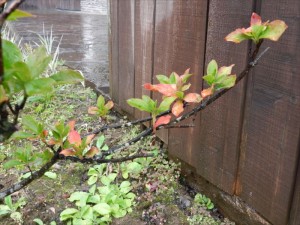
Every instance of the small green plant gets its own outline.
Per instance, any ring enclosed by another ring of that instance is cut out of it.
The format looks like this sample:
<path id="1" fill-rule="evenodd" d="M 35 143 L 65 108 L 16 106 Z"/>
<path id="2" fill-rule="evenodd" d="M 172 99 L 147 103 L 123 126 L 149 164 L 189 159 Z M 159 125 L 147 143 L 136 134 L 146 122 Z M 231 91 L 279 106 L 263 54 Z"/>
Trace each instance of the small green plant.
<path id="1" fill-rule="evenodd" d="M 65 221 L 69 224 L 77 225 L 82 224 L 98 224 L 102 225 L 107 224 L 111 221 L 113 217 L 118 218 L 125 216 L 127 213 L 132 211 L 132 207 L 134 204 L 135 193 L 134 195 L 131 191 L 132 187 L 129 181 L 124 181 L 119 185 L 111 183 L 116 179 L 117 175 L 116 173 L 111 173 L 106 176 L 101 176 L 100 181 L 101 179 L 102 186 L 98 187 L 94 183 L 91 187 L 88 192 L 73 192 L 69 199 L 71 202 L 75 202 L 75 205 L 79 208 L 68 208 L 63 211 L 60 215 L 60 220 Z M 91 177 L 94 177 L 94 172 L 97 170 L 90 169 L 89 173 Z M 98 168 L 98 170 L 103 171 L 103 168 Z M 88 183 L 93 183 L 97 181 L 90 182 L 90 179 Z"/>
<path id="2" fill-rule="evenodd" d="M 198 214 L 196 215 L 191 216 L 193 217 L 188 217 L 188 219 L 187 219 L 189 223 L 189 225 L 219 225 L 220 223 L 220 221 L 217 221 L 212 218 L 208 216 Z"/>
<path id="3" fill-rule="evenodd" d="M 41 219 L 37 218 L 36 218 L 32 221 L 39 225 L 46 225 Z M 50 224 L 51 225 L 56 225 L 56 222 L 55 221 L 51 221 Z"/>
<path id="4" fill-rule="evenodd" d="M 103 96 L 101 95 L 100 95 L 97 100 L 97 104 L 96 106 L 92 106 L 88 108 L 88 113 L 93 115 L 97 115 L 101 117 L 105 117 L 109 114 L 110 110 L 114 105 L 115 104 L 111 101 L 107 101 L 109 102 L 105 103 L 105 100 Z"/>
<path id="5" fill-rule="evenodd" d="M 23 220 L 22 219 L 22 214 L 16 210 L 23 207 L 26 203 L 25 199 L 23 197 L 19 199 L 18 199 L 16 203 L 13 203 L 12 200 L 11 196 L 8 196 L 4 198 L 4 204 L 1 204 L 0 207 L 0 218 L 5 216 L 10 215 L 10 216 L 13 220 L 19 224 L 22 224 Z"/>
<path id="6" fill-rule="evenodd" d="M 213 209 L 214 208 L 214 204 L 212 203 L 211 199 L 210 199 L 204 195 L 202 194 L 198 194 L 200 193 L 196 194 L 195 198 L 194 199 L 194 203 L 197 204 L 198 204 L 204 207 L 209 210 Z"/>

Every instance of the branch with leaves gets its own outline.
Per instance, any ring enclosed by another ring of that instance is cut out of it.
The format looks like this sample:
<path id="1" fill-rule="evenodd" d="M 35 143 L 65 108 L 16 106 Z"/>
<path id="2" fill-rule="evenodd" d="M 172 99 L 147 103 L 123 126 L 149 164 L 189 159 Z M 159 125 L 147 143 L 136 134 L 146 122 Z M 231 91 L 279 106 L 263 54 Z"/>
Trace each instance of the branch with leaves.
<path id="1" fill-rule="evenodd" d="M 255 67 L 258 61 L 267 50 L 258 55 L 264 39 L 269 39 L 276 42 L 287 28 L 285 23 L 279 20 L 262 23 L 260 16 L 253 12 L 249 29 L 241 28 L 229 34 L 225 39 L 236 43 L 246 40 L 252 40 L 256 46 L 249 58 L 249 62 L 238 76 L 231 73 L 234 65 L 219 67 L 215 60 L 210 61 L 207 67 L 207 74 L 202 77 L 209 87 L 198 93 L 186 93 L 191 85 L 188 81 L 192 74 L 187 70 L 180 76 L 174 72 L 168 77 L 164 75 L 156 75 L 160 84 L 144 84 L 145 89 L 163 94 L 161 104 L 145 95 L 141 99 L 135 98 L 127 100 L 129 105 L 143 111 L 150 113 L 150 117 L 130 122 L 103 126 L 104 127 L 82 136 L 75 128 L 75 120 L 66 124 L 61 121 L 56 123 L 50 130 L 42 123 L 28 116 L 22 117 L 22 125 L 27 130 L 14 132 L 13 138 L 21 138 L 40 139 L 48 148 L 41 157 L 47 162 L 42 167 L 27 178 L 0 193 L 0 199 L 24 187 L 34 180 L 40 177 L 55 163 L 59 160 L 68 160 L 83 163 L 103 163 L 124 161 L 142 157 L 152 157 L 156 154 L 137 151 L 132 155 L 121 157 L 114 157 L 120 152 L 137 142 L 163 128 L 169 129 L 174 128 L 176 124 L 196 114 L 214 102 L 232 88 L 249 73 L 251 69 Z M 4 60 L 9 60 L 4 63 L 5 72 L 3 81 L 0 85 L 0 104 L 7 104 L 13 114 L 20 111 L 9 103 L 9 96 L 17 92 L 23 91 L 25 100 L 21 105 L 25 104 L 27 96 L 40 93 L 54 84 L 62 84 L 80 80 L 77 73 L 70 71 L 52 75 L 48 78 L 39 78 L 38 74 L 44 70 L 48 58 L 43 49 L 39 49 L 25 62 L 18 58 L 13 57 L 9 52 L 18 53 L 18 49 L 12 44 L 4 41 Z M 104 136 L 100 134 L 109 129 L 117 129 L 143 123 L 151 120 L 152 125 L 133 138 L 115 146 L 109 147 L 104 143 Z M 88 112 L 105 118 L 113 106 L 113 101 L 106 102 L 101 95 L 97 101 L 97 105 L 89 108 Z M 35 157 L 23 157 L 31 154 L 29 149 L 27 153 L 19 153 L 18 158 L 8 161 L 5 165 L 7 169 L 21 164 L 29 164 Z M 185 108 L 191 104 L 198 104 L 192 109 L 185 113 Z"/>

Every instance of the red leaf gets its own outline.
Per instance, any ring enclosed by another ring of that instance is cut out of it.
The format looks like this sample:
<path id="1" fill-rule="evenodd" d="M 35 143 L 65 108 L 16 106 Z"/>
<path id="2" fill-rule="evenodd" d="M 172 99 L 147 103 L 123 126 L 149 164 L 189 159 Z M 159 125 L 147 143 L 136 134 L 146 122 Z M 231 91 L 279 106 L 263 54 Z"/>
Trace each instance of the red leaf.
<path id="1" fill-rule="evenodd" d="M 92 135 L 88 135 L 86 138 L 86 142 L 85 140 L 86 145 L 90 144 L 92 140 L 95 136 L 95 134 L 90 134 Z"/>
<path id="2" fill-rule="evenodd" d="M 184 103 L 180 100 L 177 100 L 173 106 L 172 109 L 172 113 L 177 117 L 184 111 L 183 104 Z"/>
<path id="3" fill-rule="evenodd" d="M 74 120 L 73 120 L 68 123 L 68 124 L 70 128 L 70 131 L 74 130 L 75 125 L 76 121 Z"/>
<path id="4" fill-rule="evenodd" d="M 144 83 L 144 88 L 148 90 L 155 91 L 157 91 L 164 95 L 168 97 L 176 97 L 176 90 L 177 92 L 176 84 L 160 84 L 154 85 L 147 83 L 145 85 Z"/>
<path id="5" fill-rule="evenodd" d="M 214 92 L 214 90 L 213 85 L 212 87 L 202 90 L 201 93 L 202 98 L 208 97 L 209 96 L 213 94 Z"/>
<path id="6" fill-rule="evenodd" d="M 87 152 L 85 155 L 87 158 L 91 158 L 98 153 L 99 153 L 99 152 L 98 148 L 93 146 L 94 147 L 90 147 L 92 148 L 88 151 Z"/>
<path id="7" fill-rule="evenodd" d="M 63 150 L 59 153 L 65 156 L 71 156 L 76 154 L 76 152 L 72 149 L 65 149 Z"/>
<path id="8" fill-rule="evenodd" d="M 168 124 L 170 122 L 171 118 L 171 116 L 169 115 L 165 115 L 167 116 L 163 116 L 157 119 L 154 125 L 154 129 L 155 131 L 157 127 L 164 124 Z"/>
<path id="9" fill-rule="evenodd" d="M 98 108 L 94 106 L 92 106 L 88 108 L 88 113 L 93 115 L 97 114 L 98 110 Z"/>
<path id="10" fill-rule="evenodd" d="M 79 133 L 75 130 L 71 130 L 69 133 L 68 138 L 69 143 L 75 145 L 75 146 L 79 146 L 81 143 L 81 138 Z"/>
<path id="11" fill-rule="evenodd" d="M 146 83 L 142 86 L 147 90 L 154 91 L 158 91 L 155 89 L 155 85 L 153 85 L 149 83 Z"/>
<path id="12" fill-rule="evenodd" d="M 113 108 L 114 104 L 113 101 L 108 101 L 105 105 L 106 109 L 111 110 L 109 109 Z"/>
<path id="13" fill-rule="evenodd" d="M 61 143 L 57 141 L 56 142 L 53 138 L 48 141 L 48 145 L 53 145 Z"/>
<path id="14" fill-rule="evenodd" d="M 199 94 L 195 93 L 191 93 L 187 94 L 184 98 L 184 101 L 191 103 L 197 103 L 201 102 L 202 98 Z"/>
<path id="15" fill-rule="evenodd" d="M 262 21 L 260 16 L 257 14 L 253 12 L 251 18 L 250 26 L 257 25 L 261 25 Z"/>

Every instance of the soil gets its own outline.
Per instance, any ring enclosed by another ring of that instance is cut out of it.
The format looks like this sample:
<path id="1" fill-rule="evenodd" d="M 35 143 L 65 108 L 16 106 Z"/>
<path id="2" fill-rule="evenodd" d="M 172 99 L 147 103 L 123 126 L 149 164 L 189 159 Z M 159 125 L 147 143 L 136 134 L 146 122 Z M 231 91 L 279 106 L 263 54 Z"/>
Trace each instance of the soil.
<path id="1" fill-rule="evenodd" d="M 113 220 L 112 224 L 130 224 L 134 225 L 147 224 L 164 224 L 168 225 L 201 224 L 235 224 L 226 220 L 219 214 L 217 209 L 212 210 L 208 210 L 204 207 L 196 206 L 193 201 L 196 192 L 183 183 L 184 185 L 179 184 L 184 179 L 179 179 L 180 169 L 179 165 L 173 162 L 168 160 L 166 153 L 154 159 L 140 175 L 128 178 L 134 187 L 133 191 L 136 195 L 136 205 L 131 213 L 122 218 Z M 23 224 L 27 225 L 36 224 L 32 221 L 36 218 L 40 219 L 46 224 L 50 224 L 51 221 L 56 221 L 57 224 L 65 224 L 60 221 L 60 214 L 64 209 L 75 206 L 68 199 L 73 192 L 78 191 L 88 191 L 89 187 L 87 183 L 87 171 L 92 165 L 83 164 L 66 161 L 60 161 L 52 167 L 51 171 L 58 175 L 57 179 L 51 179 L 43 176 L 12 196 L 14 203 L 21 197 L 25 197 L 26 201 L 26 205 L 20 210 L 23 219 L 23 223 L 18 223 L 14 221 L 7 216 L 1 219 L 1 224 L 10 225 L 10 224 Z M 75 86 L 67 86 L 59 88 L 54 96 L 50 100 L 40 99 L 30 99 L 29 103 L 23 113 L 30 114 L 35 118 L 39 118 L 50 126 L 53 122 L 63 118 L 66 122 L 77 117 L 76 129 L 83 133 L 88 132 L 99 127 L 105 123 L 117 123 L 125 121 L 124 117 L 116 112 L 111 112 L 109 119 L 100 121 L 97 117 L 87 115 L 87 110 L 88 106 L 95 105 L 97 95 L 89 88 L 84 88 L 80 85 Z M 21 146 L 25 143 L 15 142 L 8 142 L 0 148 L 6 151 L 1 151 L 0 184 L 5 187 L 0 190 L 3 190 L 18 180 L 19 175 L 27 171 L 14 169 L 6 171 L 1 167 L 11 156 L 11 152 L 17 146 Z M 116 143 L 123 142 L 125 138 L 130 138 L 139 132 L 139 127 L 134 127 L 106 132 L 106 143 L 110 146 Z M 145 149 L 156 147 L 162 152 L 166 152 L 166 149 L 160 148 L 161 142 L 151 137 L 147 140 L 131 148 L 140 148 L 141 146 Z M 210 223 L 190 223 L 187 219 L 197 214 L 202 215 L 206 218 L 210 218 Z M 148 185 L 152 185 L 150 190 L 145 187 Z M 42 111 L 35 110 L 42 107 Z M 40 146 L 36 142 L 35 146 Z M 121 154 L 129 154 L 125 152 Z"/>

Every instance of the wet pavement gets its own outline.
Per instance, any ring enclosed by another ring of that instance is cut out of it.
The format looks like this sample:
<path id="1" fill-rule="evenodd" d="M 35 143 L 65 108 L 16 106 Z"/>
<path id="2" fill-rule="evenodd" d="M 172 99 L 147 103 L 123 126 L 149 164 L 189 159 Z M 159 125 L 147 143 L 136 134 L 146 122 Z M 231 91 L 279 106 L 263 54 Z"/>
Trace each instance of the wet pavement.
<path id="1" fill-rule="evenodd" d="M 66 65 L 74 69 L 81 70 L 87 80 L 95 84 L 97 89 L 101 90 L 107 93 L 109 89 L 108 74 L 108 21 L 106 15 L 89 14 L 81 12 L 64 11 L 56 10 L 50 10 L 48 11 L 43 10 L 39 11 L 29 11 L 37 17 L 35 18 L 25 18 L 16 22 L 11 22 L 10 26 L 13 31 L 21 38 L 23 43 L 32 42 L 30 43 L 38 42 L 38 38 L 37 34 L 43 35 L 43 23 L 46 32 L 50 33 L 52 26 L 52 31 L 56 41 L 59 41 L 62 36 L 62 40 L 60 46 L 60 58 L 64 60 Z"/>

